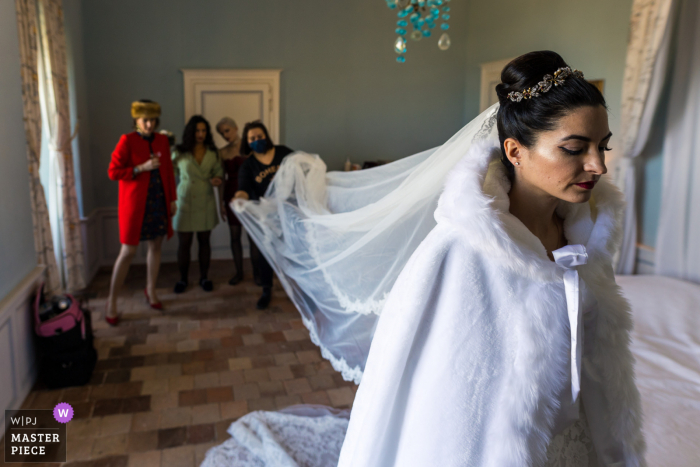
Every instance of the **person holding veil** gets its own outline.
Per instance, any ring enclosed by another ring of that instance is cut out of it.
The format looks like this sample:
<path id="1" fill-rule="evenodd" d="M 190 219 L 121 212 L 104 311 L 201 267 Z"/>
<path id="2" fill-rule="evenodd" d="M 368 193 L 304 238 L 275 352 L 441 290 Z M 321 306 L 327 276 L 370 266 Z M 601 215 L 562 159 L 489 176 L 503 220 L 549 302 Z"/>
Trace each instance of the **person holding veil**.
<path id="1" fill-rule="evenodd" d="M 241 165 L 238 176 L 238 190 L 235 194 L 235 199 L 246 200 L 259 200 L 265 196 L 268 187 L 277 173 L 284 158 L 294 151 L 283 145 L 275 145 L 271 139 L 267 129 L 261 121 L 255 121 L 246 124 L 243 131 L 240 153 L 249 156 Z M 257 266 L 263 291 L 256 305 L 256 309 L 264 309 L 268 307 L 272 297 L 273 269 L 262 254 L 257 254 Z"/>
<path id="2" fill-rule="evenodd" d="M 606 103 L 600 91 L 554 52 L 540 51 L 517 57 L 503 69 L 497 92 L 499 101 L 440 147 L 350 179 L 323 173 L 315 156 L 295 154 L 282 166 L 269 193 L 276 195 L 265 205 L 236 204 L 245 224 L 258 225 L 280 279 L 300 311 L 313 339 L 336 368 L 360 383 L 349 417 L 313 406 L 246 415 L 229 427 L 232 439 L 210 452 L 203 466 L 216 466 L 226 459 L 254 458 L 263 464 L 239 463 L 234 465 L 294 465 L 285 459 L 312 466 L 367 467 L 526 467 L 645 466 L 640 397 L 634 382 L 634 362 L 629 347 L 630 309 L 615 282 L 612 262 L 621 238 L 622 195 L 606 177 L 605 155 L 611 138 Z M 368 280 L 365 295 L 352 288 L 352 262 L 360 261 Z M 314 242 L 333 234 L 333 245 Z M 320 287 L 332 290 L 332 296 L 319 294 Z M 295 269 L 300 262 L 309 280 Z M 417 229 L 424 223 L 430 231 Z"/>

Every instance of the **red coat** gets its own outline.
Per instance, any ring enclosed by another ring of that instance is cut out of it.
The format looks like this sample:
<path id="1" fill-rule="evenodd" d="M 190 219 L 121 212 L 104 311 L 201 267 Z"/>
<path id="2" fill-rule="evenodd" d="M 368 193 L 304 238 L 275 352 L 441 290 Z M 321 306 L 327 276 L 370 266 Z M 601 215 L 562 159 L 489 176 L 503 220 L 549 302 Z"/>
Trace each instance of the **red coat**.
<path id="1" fill-rule="evenodd" d="M 150 157 L 149 143 L 136 132 L 132 132 L 121 137 L 113 153 L 108 172 L 109 178 L 113 180 L 119 180 L 119 201 L 118 208 L 121 244 L 138 245 L 140 237 L 145 211 L 150 175 L 148 171 L 140 173 L 134 178 L 133 173 L 134 167 L 148 161 Z M 161 157 L 159 169 L 165 196 L 168 215 L 168 239 L 173 235 L 170 210 L 172 201 L 176 200 L 176 190 L 168 138 L 161 134 L 156 134 L 151 144 L 154 154 Z"/>

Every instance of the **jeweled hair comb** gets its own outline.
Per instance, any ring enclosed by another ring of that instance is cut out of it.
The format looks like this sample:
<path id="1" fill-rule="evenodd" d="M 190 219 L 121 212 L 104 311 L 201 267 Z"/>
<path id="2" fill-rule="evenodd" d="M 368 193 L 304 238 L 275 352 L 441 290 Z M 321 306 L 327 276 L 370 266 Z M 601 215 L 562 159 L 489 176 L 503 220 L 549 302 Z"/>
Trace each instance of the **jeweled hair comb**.
<path id="1" fill-rule="evenodd" d="M 582 72 L 567 66 L 557 69 L 553 75 L 548 74 L 543 77 L 543 80 L 536 85 L 521 92 L 510 92 L 507 96 L 512 102 L 519 102 L 525 99 L 529 99 L 540 96 L 540 94 L 548 92 L 553 86 L 559 86 L 564 84 L 566 79 L 572 77 L 583 78 L 584 76 Z"/>

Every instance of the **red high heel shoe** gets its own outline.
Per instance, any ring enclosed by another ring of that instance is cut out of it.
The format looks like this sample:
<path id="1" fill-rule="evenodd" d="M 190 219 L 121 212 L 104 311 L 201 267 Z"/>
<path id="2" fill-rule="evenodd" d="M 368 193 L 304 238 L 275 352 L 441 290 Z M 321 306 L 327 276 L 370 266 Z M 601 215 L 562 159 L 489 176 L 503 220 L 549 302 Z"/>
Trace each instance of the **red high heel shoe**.
<path id="1" fill-rule="evenodd" d="M 120 314 L 115 315 L 117 316 L 111 317 L 106 314 L 105 315 L 105 319 L 107 323 L 111 326 L 117 326 L 120 320 Z M 107 309 L 106 312 L 107 313 Z"/>
<path id="2" fill-rule="evenodd" d="M 162 302 L 151 303 L 150 300 L 150 298 L 148 294 L 147 289 L 144 289 L 144 293 L 147 300 L 151 308 L 158 310 L 162 310 L 163 308 Z"/>
<path id="3" fill-rule="evenodd" d="M 117 326 L 119 322 L 120 318 L 118 314 L 117 316 L 113 317 L 105 316 L 105 319 L 108 324 L 112 326 Z"/>

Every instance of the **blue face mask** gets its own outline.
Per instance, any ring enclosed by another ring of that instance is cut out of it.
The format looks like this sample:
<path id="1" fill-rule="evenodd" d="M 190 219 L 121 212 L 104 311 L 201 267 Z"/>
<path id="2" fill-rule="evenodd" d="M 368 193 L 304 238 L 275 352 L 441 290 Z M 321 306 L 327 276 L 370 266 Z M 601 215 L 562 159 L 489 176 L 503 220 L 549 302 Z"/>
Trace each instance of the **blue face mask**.
<path id="1" fill-rule="evenodd" d="M 267 150 L 268 146 L 267 145 L 267 140 L 265 139 L 259 139 L 249 143 L 250 148 L 255 152 L 259 154 L 264 154 Z"/>

